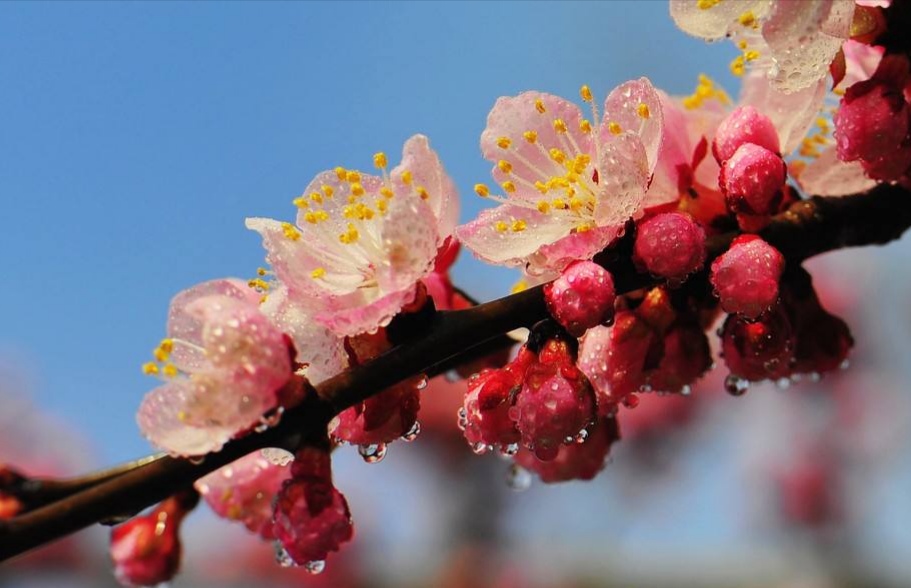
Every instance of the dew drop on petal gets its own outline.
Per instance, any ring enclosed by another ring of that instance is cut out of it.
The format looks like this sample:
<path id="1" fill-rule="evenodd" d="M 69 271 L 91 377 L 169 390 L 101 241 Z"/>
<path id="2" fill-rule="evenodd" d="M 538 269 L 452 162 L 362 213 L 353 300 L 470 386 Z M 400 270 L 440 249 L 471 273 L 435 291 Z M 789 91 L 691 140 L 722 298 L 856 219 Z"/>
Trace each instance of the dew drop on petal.
<path id="1" fill-rule="evenodd" d="M 527 490 L 530 486 L 532 481 L 532 473 L 517 464 L 512 464 L 507 471 L 506 481 L 510 489 L 519 492 Z"/>
<path id="2" fill-rule="evenodd" d="M 418 390 L 423 390 L 427 388 L 428 384 L 428 379 L 426 375 L 421 375 L 414 387 Z"/>
<path id="3" fill-rule="evenodd" d="M 724 386 L 727 393 L 733 396 L 741 396 L 746 393 L 749 387 L 749 381 L 733 374 L 729 374 L 725 379 Z"/>
<path id="4" fill-rule="evenodd" d="M 303 567 L 309 574 L 316 575 L 321 574 L 325 570 L 326 566 L 325 560 L 316 560 L 305 563 Z"/>
<path id="5" fill-rule="evenodd" d="M 400 438 L 407 442 L 414 441 L 419 435 L 421 431 L 421 426 L 419 422 L 415 421 L 411 428 Z"/>
<path id="6" fill-rule="evenodd" d="M 385 456 L 387 451 L 387 447 L 385 443 L 378 443 L 380 444 L 358 445 L 358 452 L 366 463 L 376 463 L 382 460 Z"/>
<path id="7" fill-rule="evenodd" d="M 286 568 L 294 567 L 295 565 L 294 561 L 279 541 L 275 541 L 273 544 L 275 552 L 275 559 L 279 566 Z"/>

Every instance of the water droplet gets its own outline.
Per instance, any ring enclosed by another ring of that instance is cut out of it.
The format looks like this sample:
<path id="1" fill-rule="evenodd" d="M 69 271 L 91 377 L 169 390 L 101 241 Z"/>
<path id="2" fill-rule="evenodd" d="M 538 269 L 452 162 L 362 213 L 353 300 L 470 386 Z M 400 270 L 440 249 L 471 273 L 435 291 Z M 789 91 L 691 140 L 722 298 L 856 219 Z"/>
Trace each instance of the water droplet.
<path id="1" fill-rule="evenodd" d="M 519 492 L 527 490 L 530 486 L 532 481 L 532 474 L 524 468 L 515 463 L 511 465 L 507 471 L 506 481 L 510 489 Z"/>
<path id="2" fill-rule="evenodd" d="M 733 374 L 729 374 L 725 379 L 724 386 L 727 393 L 733 396 L 741 396 L 746 393 L 749 387 L 749 381 Z"/>
<path id="3" fill-rule="evenodd" d="M 423 390 L 427 388 L 428 384 L 428 379 L 426 375 L 421 375 L 414 387 L 418 390 Z"/>
<path id="4" fill-rule="evenodd" d="M 296 565 L 291 557 L 279 541 L 274 541 L 273 545 L 275 553 L 275 559 L 279 566 L 287 568 L 292 567 Z"/>
<path id="5" fill-rule="evenodd" d="M 205 460 L 205 456 L 199 456 L 195 457 L 188 457 L 187 459 L 191 464 L 196 465 L 201 465 Z"/>
<path id="6" fill-rule="evenodd" d="M 261 455 L 271 464 L 281 467 L 287 466 L 293 459 L 293 454 L 281 448 L 265 448 L 261 450 Z"/>
<path id="7" fill-rule="evenodd" d="M 843 370 L 847 370 L 850 366 L 850 362 L 848 359 L 844 359 L 839 365 L 839 369 Z"/>
<path id="8" fill-rule="evenodd" d="M 776 380 L 776 385 L 779 389 L 784 390 L 789 388 L 791 384 L 791 379 L 787 377 L 783 377 Z"/>
<path id="9" fill-rule="evenodd" d="M 323 560 L 315 560 L 306 563 L 303 567 L 309 573 L 313 575 L 317 575 L 322 573 L 326 567 L 326 562 Z"/>
<path id="10" fill-rule="evenodd" d="M 382 460 L 385 456 L 387 451 L 387 447 L 385 443 L 378 443 L 380 444 L 359 445 L 357 450 L 366 463 L 376 463 Z"/>
<path id="11" fill-rule="evenodd" d="M 489 451 L 490 447 L 486 444 L 482 442 L 479 442 L 472 445 L 472 451 L 477 455 L 481 455 L 485 454 Z"/>
<path id="12" fill-rule="evenodd" d="M 811 372 L 808 376 L 808 377 L 811 382 L 818 383 L 822 378 L 821 374 L 817 372 Z"/>
<path id="13" fill-rule="evenodd" d="M 458 371 L 453 369 L 448 371 L 444 373 L 444 377 L 446 381 L 451 383 L 460 381 L 462 378 Z"/>
<path id="14" fill-rule="evenodd" d="M 512 443 L 501 447 L 500 450 L 503 455 L 508 456 L 513 456 L 517 454 L 520 446 L 516 443 Z"/>
<path id="15" fill-rule="evenodd" d="M 680 394 L 684 396 L 688 396 L 692 393 L 692 389 L 690 385 L 683 385 L 680 390 Z"/>
<path id="16" fill-rule="evenodd" d="M 401 437 L 403 441 L 409 442 L 413 441 L 417 438 L 421 431 L 421 426 L 419 422 L 415 421 L 411 428 Z"/>
<path id="17" fill-rule="evenodd" d="M 587 429 L 581 429 L 574 439 L 574 443 L 580 444 L 584 443 L 588 438 L 589 434 Z"/>
<path id="18" fill-rule="evenodd" d="M 279 424 L 285 409 L 281 405 L 275 409 L 263 415 L 260 419 L 261 424 L 269 428 L 273 427 Z"/>

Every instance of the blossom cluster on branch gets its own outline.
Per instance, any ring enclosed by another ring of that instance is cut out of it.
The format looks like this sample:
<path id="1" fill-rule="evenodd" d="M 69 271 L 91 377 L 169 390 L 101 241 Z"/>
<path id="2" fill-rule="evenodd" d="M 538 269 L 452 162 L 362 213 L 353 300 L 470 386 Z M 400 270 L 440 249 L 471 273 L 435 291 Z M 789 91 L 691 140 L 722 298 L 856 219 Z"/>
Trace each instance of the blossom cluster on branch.
<path id="1" fill-rule="evenodd" d="M 670 0 L 671 17 L 686 33 L 709 40 L 728 37 L 741 52 L 730 67 L 744 82 L 736 102 L 704 74 L 691 96 L 673 97 L 642 78 L 619 84 L 601 103 L 586 84 L 580 88 L 581 104 L 536 90 L 496 100 L 480 139 L 481 153 L 491 162 L 494 184 L 476 183 L 475 194 L 497 204 L 458 227 L 458 191 L 426 137 L 418 134 L 405 142 L 400 163 L 390 169 L 385 153 L 373 155 L 374 173 L 342 167 L 319 173 L 296 200 L 295 222 L 251 217 L 246 226 L 262 235 L 267 265 L 251 280 L 221 279 L 194 286 L 173 298 L 165 336 L 142 369 L 163 381 L 140 406 L 138 421 L 143 434 L 157 447 L 180 458 L 201 458 L 236 440 L 268 430 L 317 394 L 319 384 L 349 369 L 368 364 L 431 325 L 435 314 L 474 306 L 453 284 L 448 273 L 462 246 L 484 262 L 521 269 L 519 290 L 541 285 L 549 318 L 531 326 L 514 354 L 490 353 L 461 370 L 466 392 L 456 420 L 473 452 L 498 451 L 546 483 L 592 478 L 603 468 L 612 444 L 619 440 L 622 411 L 634 410 L 642 394 L 685 396 L 714 363 L 708 333 L 725 313 L 719 336 L 728 393 L 742 395 L 752 382 L 828 372 L 841 366 L 854 343 L 845 322 L 825 310 L 806 271 L 761 236 L 773 219 L 810 193 L 832 197 L 865 192 L 884 182 L 909 186 L 911 67 L 899 25 L 908 9 L 880 1 Z M 279 562 L 321 572 L 327 557 L 354 536 L 346 497 L 332 484 L 331 451 L 351 443 L 369 463 L 381 461 L 390 443 L 418 437 L 421 402 L 442 382 L 417 372 L 339 412 L 325 430 L 302 433 L 294 446 L 253 453 L 196 481 L 195 490 L 219 516 L 242 522 L 250 531 L 276 544 Z M 111 544 L 119 581 L 150 586 L 171 578 L 180 563 L 177 525 L 196 500 L 190 489 L 114 530 Z M 619 292 L 609 266 L 623 258 L 647 286 Z M 22 503 L 0 476 L 0 518 L 15 517 Z M 723 250 L 709 251 L 710 240 L 737 233 Z"/>

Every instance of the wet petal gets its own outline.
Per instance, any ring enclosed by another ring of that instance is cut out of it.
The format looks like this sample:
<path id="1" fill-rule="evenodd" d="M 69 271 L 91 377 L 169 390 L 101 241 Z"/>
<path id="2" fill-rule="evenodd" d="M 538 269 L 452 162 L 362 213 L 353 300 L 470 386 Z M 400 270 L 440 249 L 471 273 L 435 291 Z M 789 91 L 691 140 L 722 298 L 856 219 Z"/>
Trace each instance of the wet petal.
<path id="1" fill-rule="evenodd" d="M 778 132 L 783 155 L 787 155 L 798 147 L 809 129 L 817 118 L 822 107 L 826 92 L 826 82 L 824 78 L 819 80 L 814 84 L 792 93 L 786 93 L 773 87 L 760 71 L 750 71 L 744 77 L 739 105 L 751 105 L 771 119 Z"/>
<path id="2" fill-rule="evenodd" d="M 137 422 L 142 433 L 153 445 L 174 455 L 181 456 L 201 455 L 218 450 L 230 439 L 234 431 L 226 427 L 214 427 L 200 428 L 187 425 L 185 421 L 189 397 L 192 393 L 192 384 L 187 379 L 181 379 L 157 388 L 147 394 L 140 407 L 137 417 Z"/>
<path id="3" fill-rule="evenodd" d="M 645 148 L 637 135 L 625 133 L 615 137 L 610 143 L 602 145 L 599 164 L 599 197 L 594 210 L 595 223 L 600 227 L 614 227 L 621 226 L 628 220 L 641 212 L 649 177 L 649 172 Z"/>
<path id="4" fill-rule="evenodd" d="M 599 141 L 601 145 L 613 142 L 627 134 L 632 134 L 638 137 L 644 149 L 644 155 L 649 176 L 654 170 L 662 140 L 663 126 L 663 111 L 659 94 L 648 79 L 645 77 L 624 83 L 614 89 L 605 100 L 603 121 L 599 130 Z"/>
<path id="5" fill-rule="evenodd" d="M 411 186 L 422 187 L 426 190 L 427 197 L 425 201 L 429 206 L 437 220 L 438 246 L 453 232 L 458 220 L 459 207 L 458 192 L 452 180 L 446 172 L 436 152 L 431 147 L 426 136 L 418 134 L 408 139 L 403 148 L 402 162 L 390 173 L 397 190 L 406 191 L 406 186 L 402 180 L 402 173 L 407 170 L 412 174 Z"/>
<path id="6" fill-rule="evenodd" d="M 720 1 L 708 7 L 700 0 L 670 0 L 670 14 L 679 28 L 688 34 L 707 40 L 716 40 L 725 37 L 734 27 L 739 16 L 748 12 L 752 12 L 755 18 L 762 18 L 768 11 L 772 4 L 771 0 L 742 0 Z"/>
<path id="7" fill-rule="evenodd" d="M 860 161 L 843 162 L 838 159 L 836 147 L 831 147 L 821 153 L 819 157 L 812 161 L 801 172 L 797 178 L 799 184 L 804 192 L 809 195 L 830 196 L 840 196 L 861 193 L 873 188 L 878 182 L 867 177 Z"/>

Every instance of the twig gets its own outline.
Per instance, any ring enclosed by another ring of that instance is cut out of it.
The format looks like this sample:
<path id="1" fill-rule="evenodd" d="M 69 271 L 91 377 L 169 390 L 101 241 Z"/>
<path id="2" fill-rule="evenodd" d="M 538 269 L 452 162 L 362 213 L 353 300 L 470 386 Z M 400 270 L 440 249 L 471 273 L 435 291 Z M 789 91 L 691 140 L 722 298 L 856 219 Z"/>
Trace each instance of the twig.
<path id="1" fill-rule="evenodd" d="M 518 327 L 530 325 L 547 316 L 541 285 L 470 309 L 436 313 L 426 331 L 369 362 L 325 381 L 299 406 L 287 411 L 278 426 L 230 442 L 220 451 L 197 462 L 165 456 L 82 490 L 8 521 L 0 522 L 0 562 L 103 520 L 141 510 L 192 484 L 196 479 L 251 452 L 267 447 L 292 447 L 302 432 L 325 429 L 332 416 L 400 381 L 421 373 L 435 373 L 471 356 L 476 349 Z M 814 198 L 796 203 L 788 211 L 779 214 L 761 235 L 784 253 L 791 264 L 823 252 L 853 246 L 883 244 L 898 238 L 911 224 L 911 193 L 898 186 L 881 186 L 866 194 L 834 199 Z M 617 291 L 623 293 L 649 285 L 651 279 L 636 272 L 624 250 L 628 242 L 620 245 L 618 253 L 599 256 L 598 261 L 613 272 Z M 708 239 L 709 260 L 723 252 L 736 234 L 728 233 Z"/>

